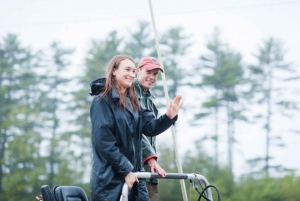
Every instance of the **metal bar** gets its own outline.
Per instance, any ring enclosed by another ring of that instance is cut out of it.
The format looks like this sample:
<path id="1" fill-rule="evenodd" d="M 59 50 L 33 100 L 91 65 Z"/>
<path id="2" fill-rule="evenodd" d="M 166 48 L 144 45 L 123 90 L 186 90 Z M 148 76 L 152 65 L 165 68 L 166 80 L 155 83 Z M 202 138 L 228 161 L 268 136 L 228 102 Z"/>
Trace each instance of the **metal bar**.
<path id="1" fill-rule="evenodd" d="M 165 178 L 161 176 L 157 173 L 141 172 L 136 172 L 134 173 L 138 178 L 145 179 L 149 179 L 153 178 L 162 179 L 183 179 L 198 180 L 196 181 L 200 180 L 203 184 L 204 182 L 205 187 L 209 185 L 208 181 L 207 180 L 204 176 L 197 174 L 193 174 L 175 173 L 167 173 Z M 126 183 L 124 183 L 122 190 L 120 201 L 128 201 L 128 187 Z M 207 191 L 207 197 L 212 201 L 213 201 L 212 193 L 210 188 L 208 188 Z"/>

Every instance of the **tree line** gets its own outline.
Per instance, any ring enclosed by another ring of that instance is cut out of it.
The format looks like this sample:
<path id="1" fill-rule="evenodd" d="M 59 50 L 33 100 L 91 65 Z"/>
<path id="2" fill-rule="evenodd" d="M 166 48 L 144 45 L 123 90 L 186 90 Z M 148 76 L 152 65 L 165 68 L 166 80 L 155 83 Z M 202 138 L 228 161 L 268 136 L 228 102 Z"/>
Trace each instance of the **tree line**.
<path id="1" fill-rule="evenodd" d="M 299 109 L 299 101 L 293 97 L 299 96 L 299 88 L 286 86 L 294 86 L 299 76 L 294 64 L 285 60 L 286 51 L 281 41 L 272 37 L 262 40 L 254 51 L 253 58 L 254 63 L 248 64 L 244 62 L 241 54 L 222 39 L 220 30 L 215 28 L 206 43 L 205 52 L 199 51 L 198 56 L 190 63 L 189 51 L 192 47 L 193 37 L 185 32 L 183 27 L 172 27 L 163 33 L 160 42 L 170 98 L 174 97 L 182 87 L 187 87 L 194 92 L 205 92 L 206 96 L 194 102 L 194 105 L 185 107 L 186 112 L 193 114 L 191 126 L 197 129 L 204 120 L 212 121 L 215 128 L 194 143 L 194 149 L 186 152 L 182 161 L 183 170 L 188 173 L 193 172 L 202 174 L 212 183 L 218 186 L 224 200 L 300 200 L 296 190 L 300 185 L 299 177 L 294 169 L 272 162 L 274 158 L 270 150 L 276 146 L 285 147 L 282 139 L 273 132 L 276 126 L 272 121 L 275 115 L 285 118 L 294 118 Z M 123 36 L 117 30 L 113 30 L 102 39 L 91 39 L 90 47 L 84 58 L 84 65 L 76 77 L 70 77 L 69 73 L 74 65 L 71 60 L 75 49 L 65 47 L 59 42 L 54 42 L 47 48 L 37 51 L 23 46 L 17 35 L 11 34 L 4 36 L 0 42 L 0 150 L 0 200 L 10 201 L 21 200 L 33 200 L 40 192 L 40 187 L 46 183 L 52 187 L 59 185 L 73 185 L 81 186 L 89 196 L 89 172 L 91 165 L 91 151 L 89 109 L 92 98 L 89 94 L 89 82 L 103 76 L 106 65 L 115 54 L 129 54 L 138 62 L 142 57 L 150 55 L 157 57 L 154 40 L 151 36 L 151 27 L 148 21 L 139 21 L 134 30 Z M 262 135 L 265 139 L 265 152 L 255 158 L 247 159 L 246 163 L 254 168 L 237 179 L 234 175 L 234 156 L 237 133 L 235 126 L 241 122 L 248 123 L 254 126 L 261 126 Z M 161 200 L 182 200 L 179 183 L 162 180 L 160 187 Z M 174 156 L 174 152 L 171 147 L 159 146 L 159 163 L 169 172 L 177 172 Z M 220 129 L 222 116 L 226 116 L 227 155 L 226 164 L 220 162 Z M 156 103 L 159 107 L 165 107 L 162 81 L 159 80 L 152 92 L 157 96 Z M 209 141 L 214 144 L 214 155 L 209 155 L 202 145 Z M 300 133 L 298 129 L 292 128 L 286 132 Z M 192 200 L 198 199 L 197 193 L 193 190 Z M 276 177 L 276 172 L 285 172 L 284 176 Z M 254 112 L 249 112 L 254 108 L 260 108 Z M 291 99 L 287 93 L 293 94 Z"/>

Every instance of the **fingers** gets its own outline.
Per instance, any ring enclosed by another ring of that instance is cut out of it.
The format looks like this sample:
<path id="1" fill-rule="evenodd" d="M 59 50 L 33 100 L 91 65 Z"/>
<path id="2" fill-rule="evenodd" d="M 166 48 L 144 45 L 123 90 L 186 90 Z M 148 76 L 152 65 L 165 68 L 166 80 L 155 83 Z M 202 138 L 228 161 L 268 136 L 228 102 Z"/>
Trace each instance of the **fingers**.
<path id="1" fill-rule="evenodd" d="M 182 96 L 181 95 L 177 95 L 174 99 L 173 101 L 173 105 L 178 107 L 179 110 L 183 104 L 182 100 Z"/>
<path id="2" fill-rule="evenodd" d="M 163 170 L 160 175 L 163 177 L 167 176 L 166 175 L 166 172 Z"/>
<path id="3" fill-rule="evenodd" d="M 177 104 L 179 104 L 181 102 L 182 98 L 182 96 L 181 95 L 177 95 L 174 99 L 174 103 Z"/>
<path id="4" fill-rule="evenodd" d="M 157 169 L 157 173 L 163 177 L 167 176 L 166 175 L 166 174 L 165 170 L 160 167 Z"/>
<path id="5" fill-rule="evenodd" d="M 38 196 L 36 196 L 36 200 L 39 201 L 43 200 Z"/>
<path id="6" fill-rule="evenodd" d="M 167 109 L 167 110 L 171 109 L 174 103 L 172 102 L 174 101 L 169 101 L 169 103 Z"/>
<path id="7" fill-rule="evenodd" d="M 156 172 L 154 167 L 150 166 L 150 171 L 152 172 Z"/>
<path id="8" fill-rule="evenodd" d="M 167 109 L 166 115 L 171 119 L 173 119 L 178 113 L 183 104 L 182 100 L 182 96 L 181 95 L 177 95 L 172 102 L 171 100 L 170 102 Z"/>
<path id="9" fill-rule="evenodd" d="M 127 182 L 126 180 L 126 183 L 128 187 L 128 189 L 131 189 L 136 181 L 138 184 L 139 180 L 137 179 L 133 181 L 129 181 Z"/>
<path id="10" fill-rule="evenodd" d="M 166 173 L 164 169 L 160 167 L 160 165 L 156 162 L 155 161 L 154 165 L 150 166 L 151 168 L 151 172 L 155 172 L 162 176 L 163 177 L 165 177 Z"/>
<path id="11" fill-rule="evenodd" d="M 179 108 L 181 108 L 183 104 L 183 102 L 180 102 L 179 104 Z"/>
<path id="12" fill-rule="evenodd" d="M 129 189 L 131 189 L 133 186 L 135 182 L 139 182 L 138 178 L 136 177 L 134 173 L 130 172 L 125 178 L 125 181 Z"/>
<path id="13" fill-rule="evenodd" d="M 133 185 L 134 184 L 130 182 L 126 182 L 126 183 L 128 187 L 128 189 L 131 189 Z"/>

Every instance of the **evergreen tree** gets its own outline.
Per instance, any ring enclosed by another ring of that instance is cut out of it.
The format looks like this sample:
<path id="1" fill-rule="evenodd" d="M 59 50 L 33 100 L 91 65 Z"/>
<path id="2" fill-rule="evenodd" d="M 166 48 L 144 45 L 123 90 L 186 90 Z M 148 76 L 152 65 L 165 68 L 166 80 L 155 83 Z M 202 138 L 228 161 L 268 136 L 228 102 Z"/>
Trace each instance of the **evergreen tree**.
<path id="1" fill-rule="evenodd" d="M 242 93 L 240 86 L 244 83 L 244 73 L 243 68 L 241 64 L 241 55 L 230 50 L 225 53 L 225 61 L 223 66 L 219 72 L 221 75 L 223 84 L 222 91 L 222 100 L 225 106 L 227 115 L 227 138 L 228 158 L 228 162 L 229 168 L 232 172 L 233 166 L 233 159 L 234 143 L 236 140 L 234 136 L 235 130 L 235 124 L 236 120 L 246 120 L 245 116 L 242 113 L 244 109 L 240 102 L 241 97 Z"/>
<path id="2" fill-rule="evenodd" d="M 1 47 L 1 56 L 0 60 L 1 66 L 1 136 L 1 145 L 2 149 L 0 150 L 1 156 L 1 184 L 5 183 L 0 193 L 1 197 L 7 200 L 27 200 L 23 198 L 36 195 L 42 183 L 40 180 L 45 172 L 44 163 L 44 158 L 40 156 L 41 136 L 38 131 L 41 127 L 36 117 L 40 114 L 39 105 L 39 99 L 41 95 L 38 89 L 40 78 L 36 71 L 39 66 L 39 53 L 34 53 L 28 48 L 22 48 L 16 35 L 9 34 L 4 40 L 4 44 Z M 13 197 L 7 195 L 14 195 Z"/>
<path id="3" fill-rule="evenodd" d="M 261 161 L 265 162 L 264 169 L 268 177 L 270 168 L 275 169 L 279 171 L 283 170 L 283 166 L 271 166 L 270 161 L 272 157 L 270 152 L 270 148 L 272 144 L 283 147 L 284 145 L 281 140 L 281 136 L 276 136 L 271 132 L 274 131 L 274 126 L 272 123 L 272 119 L 274 115 L 274 111 L 277 109 L 283 108 L 285 113 L 289 109 L 295 110 L 299 109 L 296 103 L 288 100 L 284 95 L 286 92 L 285 88 L 280 86 L 283 85 L 283 81 L 293 81 L 300 76 L 295 76 L 295 72 L 290 64 L 285 61 L 285 51 L 280 41 L 273 38 L 271 38 L 262 41 L 255 56 L 258 64 L 249 66 L 251 86 L 251 92 L 253 92 L 253 99 L 256 103 L 265 107 L 265 112 L 256 114 L 256 118 L 265 120 L 264 128 L 266 133 L 266 146 L 265 157 L 256 158 L 249 161 L 253 163 Z"/>
<path id="4" fill-rule="evenodd" d="M 63 135 L 69 129 L 66 125 L 67 117 L 66 109 L 69 102 L 67 94 L 69 93 L 70 89 L 69 82 L 71 81 L 67 77 L 68 68 L 70 65 L 69 57 L 73 52 L 73 50 L 64 48 L 57 42 L 53 42 L 50 47 L 45 53 L 46 58 L 48 59 L 46 63 L 46 73 L 43 79 L 43 92 L 42 103 L 40 106 L 43 111 L 42 119 L 44 126 L 43 138 L 46 139 L 47 147 L 46 151 L 48 152 L 47 161 L 46 165 L 48 174 L 48 186 L 60 185 L 63 183 L 71 183 L 77 176 L 75 167 L 72 167 L 72 157 L 69 157 L 69 148 L 71 148 L 69 143 L 71 135 L 68 138 Z M 64 171 L 60 170 L 64 169 Z"/>
<path id="5" fill-rule="evenodd" d="M 86 82 L 83 84 L 89 84 L 90 81 L 105 76 L 106 66 L 112 57 L 118 54 L 120 54 L 124 51 L 119 50 L 121 49 L 121 43 L 123 38 L 118 36 L 118 32 L 116 31 L 111 31 L 105 38 L 105 40 L 92 40 L 91 44 L 92 46 L 88 52 L 88 53 L 85 59 L 85 64 L 88 68 L 86 69 L 83 77 L 88 78 L 82 81 Z"/>
<path id="6" fill-rule="evenodd" d="M 164 69 L 166 76 L 168 91 L 171 100 L 177 95 L 179 87 L 183 85 L 187 74 L 185 63 L 183 63 L 184 59 L 183 59 L 187 54 L 188 48 L 190 47 L 189 36 L 184 34 L 184 29 L 181 27 L 173 27 L 175 28 L 170 28 L 167 32 L 163 34 L 160 44 L 161 44 L 161 50 L 164 64 L 163 62 Z M 164 97 L 164 90 L 162 89 L 163 85 L 162 81 L 158 80 L 156 85 L 153 88 L 153 90 L 158 97 Z"/>
<path id="7" fill-rule="evenodd" d="M 211 38 L 207 45 L 209 53 L 205 54 L 200 57 L 201 65 L 195 68 L 195 72 L 199 72 L 201 76 L 200 82 L 195 84 L 203 89 L 208 88 L 213 89 L 213 93 L 210 95 L 208 100 L 202 103 L 202 108 L 206 109 L 206 111 L 195 114 L 195 119 L 198 120 L 213 113 L 214 117 L 214 133 L 211 137 L 207 136 L 203 139 L 212 139 L 215 144 L 215 170 L 218 171 L 219 161 L 219 129 L 220 109 L 225 108 L 227 119 L 227 132 L 228 162 L 229 168 L 232 172 L 233 156 L 234 130 L 234 124 L 235 120 L 240 119 L 245 120 L 245 118 L 242 114 L 243 108 L 239 103 L 239 98 L 241 92 L 236 91 L 238 86 L 243 83 L 243 69 L 241 63 L 241 55 L 230 49 L 228 45 L 222 42 L 219 29 L 215 28 Z"/>
<path id="8" fill-rule="evenodd" d="M 147 56 L 151 56 L 158 57 L 155 55 L 157 55 L 155 51 L 155 42 L 154 40 L 150 38 L 151 29 L 150 24 L 148 21 L 139 21 L 138 24 L 138 30 L 135 32 L 131 32 L 129 29 L 129 38 L 125 44 L 125 54 L 127 54 L 133 57 L 134 61 L 137 63 L 142 57 Z"/>
<path id="9" fill-rule="evenodd" d="M 223 51 L 226 45 L 221 40 L 220 36 L 220 32 L 218 28 L 215 28 L 211 38 L 206 47 L 209 51 L 209 53 L 204 55 L 200 56 L 201 65 L 196 67 L 195 68 L 195 72 L 199 72 L 200 75 L 198 84 L 195 85 L 204 89 L 208 87 L 213 89 L 213 93 L 210 96 L 208 100 L 202 103 L 202 107 L 208 110 L 204 112 L 196 113 L 194 117 L 197 120 L 207 116 L 213 113 L 214 119 L 214 132 L 211 137 L 207 136 L 207 137 L 203 139 L 209 139 L 209 138 L 213 140 L 215 144 L 215 168 L 218 172 L 219 162 L 219 125 L 221 101 L 221 90 L 222 86 L 220 82 L 220 78 L 217 73 L 221 68 L 225 60 L 225 56 Z"/>

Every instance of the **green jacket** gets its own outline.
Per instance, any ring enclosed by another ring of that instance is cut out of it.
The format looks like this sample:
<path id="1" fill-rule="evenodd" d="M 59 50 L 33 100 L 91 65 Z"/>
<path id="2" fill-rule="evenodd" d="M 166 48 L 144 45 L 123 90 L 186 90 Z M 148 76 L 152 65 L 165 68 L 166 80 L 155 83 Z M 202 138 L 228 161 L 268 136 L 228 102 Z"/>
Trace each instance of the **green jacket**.
<path id="1" fill-rule="evenodd" d="M 150 137 L 143 135 L 142 136 L 142 145 L 143 157 L 144 167 L 146 172 L 150 172 L 151 171 L 150 167 L 146 164 L 144 163 L 149 159 L 154 157 L 157 161 L 156 146 L 156 137 Z M 139 84 L 137 79 L 134 80 L 135 91 L 138 98 L 140 102 L 142 108 L 145 108 L 150 110 L 155 114 L 156 118 L 158 114 L 158 111 L 152 100 L 154 98 L 149 90 L 145 92 L 144 92 L 143 88 Z M 156 183 L 158 183 L 158 179 L 147 179 L 147 182 Z"/>

